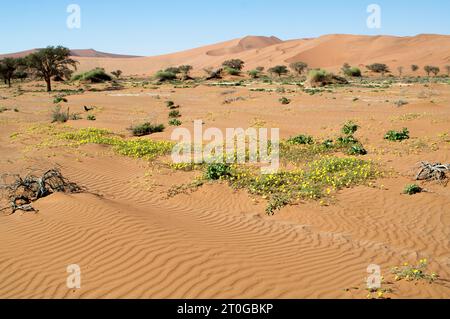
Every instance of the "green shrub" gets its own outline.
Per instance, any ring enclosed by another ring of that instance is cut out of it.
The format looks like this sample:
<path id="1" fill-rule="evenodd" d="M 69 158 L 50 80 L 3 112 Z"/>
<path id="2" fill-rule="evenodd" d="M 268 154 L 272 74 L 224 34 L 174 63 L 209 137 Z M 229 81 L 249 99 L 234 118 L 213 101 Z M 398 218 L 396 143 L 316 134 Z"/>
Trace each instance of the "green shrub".
<path id="1" fill-rule="evenodd" d="M 92 70 L 84 73 L 78 74 L 72 77 L 72 81 L 89 81 L 92 83 L 101 83 L 107 81 L 111 81 L 112 77 L 108 74 L 107 74 L 103 68 L 96 68 Z"/>
<path id="2" fill-rule="evenodd" d="M 410 138 L 409 134 L 409 130 L 406 128 L 404 128 L 401 132 L 393 130 L 387 132 L 384 138 L 385 139 L 391 141 L 402 141 Z"/>
<path id="3" fill-rule="evenodd" d="M 342 129 L 342 133 L 348 136 L 353 135 L 359 128 L 359 126 L 355 123 L 353 121 L 349 121 L 344 125 Z"/>
<path id="4" fill-rule="evenodd" d="M 54 104 L 58 104 L 62 102 L 68 103 L 67 102 L 69 101 L 64 97 L 60 96 L 56 96 L 53 101 Z"/>
<path id="5" fill-rule="evenodd" d="M 61 106 L 57 105 L 54 109 L 52 113 L 52 123 L 58 122 L 60 123 L 64 123 L 68 121 L 70 116 L 69 114 L 69 110 L 65 111 L 63 111 L 61 110 Z"/>
<path id="6" fill-rule="evenodd" d="M 343 69 L 344 73 L 346 76 L 355 77 L 361 77 L 362 75 L 361 70 L 359 68 L 355 67 L 348 67 L 350 68 L 345 68 Z"/>
<path id="7" fill-rule="evenodd" d="M 255 79 L 259 77 L 260 73 L 260 71 L 256 70 L 250 70 L 249 72 L 248 70 L 248 74 L 251 78 Z"/>
<path id="8" fill-rule="evenodd" d="M 173 110 L 169 112 L 169 118 L 177 118 L 181 117 L 181 116 L 180 112 L 176 110 Z"/>
<path id="9" fill-rule="evenodd" d="M 92 114 L 90 114 L 87 116 L 87 120 L 91 121 L 95 121 L 96 120 L 96 116 Z"/>
<path id="10" fill-rule="evenodd" d="M 231 169 L 230 165 L 222 163 L 213 163 L 207 165 L 205 173 L 205 178 L 209 180 L 217 180 L 225 178 L 231 176 Z"/>
<path id="11" fill-rule="evenodd" d="M 182 125 L 182 123 L 179 119 L 173 118 L 169 120 L 169 125 L 172 126 L 178 126 Z"/>
<path id="12" fill-rule="evenodd" d="M 297 135 L 299 136 L 291 137 L 292 138 L 288 139 L 288 143 L 295 145 L 310 145 L 314 143 L 313 138 L 312 136 L 306 135 Z"/>
<path id="13" fill-rule="evenodd" d="M 166 106 L 169 108 L 173 107 L 175 104 L 173 101 L 170 100 L 166 102 Z"/>
<path id="14" fill-rule="evenodd" d="M 415 184 L 409 184 L 411 185 L 407 185 L 404 190 L 404 194 L 413 195 L 420 193 L 424 190 L 419 186 Z"/>
<path id="15" fill-rule="evenodd" d="M 291 100 L 285 97 L 283 97 L 279 99 L 279 102 L 284 105 L 287 105 L 291 103 Z"/>
<path id="16" fill-rule="evenodd" d="M 175 73 L 167 71 L 160 71 L 156 73 L 155 78 L 161 82 L 168 81 L 176 80 L 177 79 L 177 75 Z"/>
<path id="17" fill-rule="evenodd" d="M 314 69 L 309 71 L 308 76 L 309 81 L 314 82 L 322 82 L 326 80 L 329 75 L 329 74 L 326 70 L 318 69 Z"/>
<path id="18" fill-rule="evenodd" d="M 364 148 L 360 143 L 356 143 L 356 144 L 351 145 L 347 151 L 347 154 L 350 155 L 366 155 L 367 153 L 367 152 Z"/>
<path id="19" fill-rule="evenodd" d="M 165 128 L 163 124 L 161 124 L 155 125 L 148 122 L 139 125 L 133 126 L 130 129 L 134 137 L 135 136 L 139 136 L 137 137 L 148 135 L 159 132 L 163 132 Z"/>
<path id="20" fill-rule="evenodd" d="M 240 70 L 233 68 L 229 67 L 225 67 L 225 70 L 229 75 L 236 76 L 240 75 Z"/>

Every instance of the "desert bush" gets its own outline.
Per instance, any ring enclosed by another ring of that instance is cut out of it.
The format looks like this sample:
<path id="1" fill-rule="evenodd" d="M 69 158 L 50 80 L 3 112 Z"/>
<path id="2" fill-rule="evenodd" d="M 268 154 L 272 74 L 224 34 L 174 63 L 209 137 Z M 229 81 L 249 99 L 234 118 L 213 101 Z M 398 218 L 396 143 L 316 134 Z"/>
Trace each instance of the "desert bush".
<path id="1" fill-rule="evenodd" d="M 398 131 L 392 130 L 388 131 L 385 136 L 384 139 L 391 141 L 402 141 L 410 138 L 409 134 L 409 130 L 407 128 L 403 128 L 403 130 L 402 131 Z"/>
<path id="2" fill-rule="evenodd" d="M 224 61 L 222 64 L 223 67 L 240 71 L 243 69 L 245 62 L 239 59 L 232 59 L 230 60 Z"/>
<path id="3" fill-rule="evenodd" d="M 56 96 L 53 101 L 54 104 L 58 104 L 62 102 L 63 102 L 67 103 L 68 101 L 65 97 L 61 96 Z"/>
<path id="4" fill-rule="evenodd" d="M 72 77 L 72 81 L 89 81 L 92 83 L 101 83 L 107 81 L 111 81 L 112 77 L 108 74 L 107 74 L 103 68 L 96 68 L 94 69 L 84 73 L 77 74 Z"/>
<path id="5" fill-rule="evenodd" d="M 231 169 L 230 165 L 222 163 L 211 163 L 213 164 L 208 164 L 205 171 L 205 178 L 208 180 L 217 180 L 226 178 L 231 176 Z"/>
<path id="6" fill-rule="evenodd" d="M 90 114 L 87 116 L 87 120 L 92 121 L 96 121 L 96 116 L 92 114 Z"/>
<path id="7" fill-rule="evenodd" d="M 343 78 L 321 69 L 314 69 L 309 71 L 307 78 L 307 83 L 309 83 L 309 85 L 313 87 L 330 85 L 331 84 L 346 84 L 349 82 L 344 78 Z"/>
<path id="8" fill-rule="evenodd" d="M 248 71 L 248 75 L 252 78 L 255 79 L 259 77 L 260 73 L 261 72 L 255 69 L 253 70 Z"/>
<path id="9" fill-rule="evenodd" d="M 69 110 L 68 108 L 67 111 L 62 111 L 61 106 L 57 105 L 52 112 L 52 123 L 58 122 L 60 123 L 64 123 L 68 121 L 70 117 Z"/>
<path id="10" fill-rule="evenodd" d="M 414 73 L 415 72 L 419 70 L 419 66 L 414 64 L 412 66 L 411 64 L 411 69 Z"/>
<path id="11" fill-rule="evenodd" d="M 359 128 L 359 126 L 355 123 L 352 121 L 347 121 L 349 122 L 345 123 L 341 131 L 342 131 L 343 134 L 348 135 L 352 135 L 357 132 L 357 131 Z"/>
<path id="12" fill-rule="evenodd" d="M 156 79 L 161 82 L 176 80 L 177 79 L 177 75 L 175 73 L 166 71 L 158 71 L 155 76 Z"/>
<path id="13" fill-rule="evenodd" d="M 173 110 L 169 112 L 169 118 L 177 118 L 181 117 L 181 115 L 179 111 L 177 110 Z"/>
<path id="14" fill-rule="evenodd" d="M 153 124 L 149 122 L 148 122 L 141 124 L 130 127 L 129 130 L 132 132 L 133 136 L 137 136 L 138 137 L 148 135 L 159 132 L 163 132 L 165 128 L 163 124 Z"/>
<path id="15" fill-rule="evenodd" d="M 367 154 L 367 150 L 358 142 L 353 144 L 348 148 L 347 153 L 349 155 L 365 155 Z"/>
<path id="16" fill-rule="evenodd" d="M 279 99 L 279 102 L 284 105 L 286 105 L 290 104 L 291 100 L 285 97 L 283 97 Z"/>
<path id="17" fill-rule="evenodd" d="M 287 142 L 294 145 L 310 145 L 314 143 L 313 137 L 308 135 L 302 135 L 304 134 L 289 138 Z"/>
<path id="18" fill-rule="evenodd" d="M 343 69 L 342 70 L 345 75 L 351 77 L 360 77 L 362 76 L 362 72 L 361 71 L 358 67 L 353 67 L 349 66 L 347 67 L 343 67 Z"/>
<path id="19" fill-rule="evenodd" d="M 240 75 L 240 73 L 241 71 L 237 69 L 229 67 L 225 67 L 224 69 L 229 75 L 236 76 Z"/>
<path id="20" fill-rule="evenodd" d="M 414 195 L 422 192 L 424 190 L 421 187 L 416 184 L 411 184 L 406 186 L 405 187 L 403 193 L 409 195 Z"/>
<path id="21" fill-rule="evenodd" d="M 182 123 L 179 119 L 173 118 L 169 120 L 169 125 L 172 126 L 178 126 L 182 125 Z"/>

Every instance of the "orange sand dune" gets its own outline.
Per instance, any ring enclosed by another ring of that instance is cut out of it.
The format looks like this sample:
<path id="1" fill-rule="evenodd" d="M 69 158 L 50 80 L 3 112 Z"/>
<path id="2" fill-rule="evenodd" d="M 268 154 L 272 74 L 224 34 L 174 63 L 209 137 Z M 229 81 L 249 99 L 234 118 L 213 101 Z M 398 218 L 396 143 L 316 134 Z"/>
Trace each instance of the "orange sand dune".
<path id="1" fill-rule="evenodd" d="M 376 62 L 388 64 L 395 73 L 398 66 L 404 66 L 404 73 L 410 72 L 410 64 L 416 64 L 422 67 L 428 64 L 436 65 L 441 67 L 441 72 L 445 72 L 444 67 L 450 63 L 450 35 L 428 35 L 424 34 L 412 37 L 377 36 L 337 35 L 328 35 L 312 39 L 303 39 L 282 41 L 274 37 L 262 37 L 252 36 L 176 53 L 158 56 L 132 59 L 108 58 L 77 58 L 80 63 L 80 70 L 85 70 L 100 66 L 108 70 L 122 69 L 126 75 L 150 75 L 163 68 L 185 64 L 191 64 L 195 69 L 194 73 L 201 74 L 201 70 L 206 67 L 218 67 L 225 59 L 240 58 L 246 62 L 246 69 L 254 68 L 258 66 L 270 67 L 279 64 L 286 64 L 297 61 L 304 61 L 311 67 L 320 67 L 332 70 L 337 70 L 345 63 L 361 66 Z M 422 69 L 416 74 L 423 74 Z"/>

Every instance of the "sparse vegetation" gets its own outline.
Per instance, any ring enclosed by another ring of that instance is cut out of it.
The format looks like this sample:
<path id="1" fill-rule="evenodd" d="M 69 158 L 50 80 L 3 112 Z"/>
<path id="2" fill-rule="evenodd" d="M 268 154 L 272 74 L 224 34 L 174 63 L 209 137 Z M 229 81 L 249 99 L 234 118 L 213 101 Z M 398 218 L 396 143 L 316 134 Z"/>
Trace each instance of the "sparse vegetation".
<path id="1" fill-rule="evenodd" d="M 231 166 L 227 164 L 221 163 L 211 163 L 213 164 L 208 164 L 206 167 L 205 174 L 205 178 L 208 180 L 216 180 L 223 179 L 227 178 L 231 176 Z"/>
<path id="2" fill-rule="evenodd" d="M 410 138 L 409 134 L 409 130 L 407 128 L 403 128 L 403 130 L 402 131 L 398 131 L 392 130 L 387 132 L 384 138 L 385 139 L 391 141 L 402 141 Z"/>
<path id="3" fill-rule="evenodd" d="M 63 111 L 61 108 L 61 106 L 57 105 L 54 109 L 52 113 L 52 123 L 58 122 L 60 123 L 64 123 L 68 121 L 70 117 L 69 110 Z"/>
<path id="4" fill-rule="evenodd" d="M 130 127 L 129 130 L 132 132 L 133 136 L 141 137 L 142 136 L 149 135 L 154 133 L 163 132 L 165 128 L 163 124 L 153 124 L 149 122 L 148 122 L 141 124 Z"/>
<path id="5" fill-rule="evenodd" d="M 181 115 L 179 111 L 177 110 L 173 110 L 169 112 L 169 118 L 177 118 L 181 117 Z"/>
<path id="6" fill-rule="evenodd" d="M 302 135 L 304 134 L 289 138 L 287 142 L 294 145 L 312 145 L 314 142 L 313 137 L 308 135 Z"/>
<path id="7" fill-rule="evenodd" d="M 279 99 L 279 102 L 284 105 L 290 104 L 291 100 L 285 97 L 283 97 Z"/>
<path id="8" fill-rule="evenodd" d="M 92 114 L 88 114 L 90 115 L 87 115 L 87 120 L 92 121 L 96 121 L 96 116 Z"/>
<path id="9" fill-rule="evenodd" d="M 173 118 L 169 120 L 169 125 L 172 126 L 181 126 L 182 124 L 182 123 L 179 119 L 175 118 Z"/>
<path id="10" fill-rule="evenodd" d="M 72 77 L 72 81 L 89 81 L 92 83 L 101 83 L 107 81 L 111 81 L 112 77 L 108 74 L 107 74 L 103 68 L 95 68 L 95 69 L 82 73 L 75 75 Z"/>
<path id="11" fill-rule="evenodd" d="M 426 272 L 428 267 L 428 263 L 427 259 L 420 260 L 418 265 L 410 265 L 409 263 L 405 263 L 399 267 L 394 267 L 391 271 L 394 276 L 395 274 L 395 280 L 398 281 L 404 280 L 409 281 L 417 281 L 424 280 L 430 283 L 432 283 L 440 277 L 435 273 L 430 274 Z"/>
<path id="12" fill-rule="evenodd" d="M 422 192 L 424 190 L 421 187 L 416 184 L 411 184 L 406 186 L 405 187 L 403 193 L 409 195 L 414 195 Z"/>

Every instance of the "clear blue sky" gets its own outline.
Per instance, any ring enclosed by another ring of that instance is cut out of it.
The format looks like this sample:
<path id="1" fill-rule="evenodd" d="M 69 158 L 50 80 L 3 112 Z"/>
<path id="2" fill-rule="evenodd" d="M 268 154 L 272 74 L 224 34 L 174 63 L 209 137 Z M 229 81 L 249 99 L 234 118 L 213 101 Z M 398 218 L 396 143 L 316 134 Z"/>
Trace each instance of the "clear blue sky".
<path id="1" fill-rule="evenodd" d="M 424 33 L 450 34 L 450 0 L 323 0 L 319 1 L 291 0 L 68 0 L 13 0 L 2 2 L 0 9 L 0 53 L 13 52 L 50 45 L 62 45 L 75 49 L 93 48 L 104 52 L 144 55 L 164 54 L 250 35 L 273 35 L 285 40 L 306 37 L 312 37 L 333 33 L 366 34 L 413 35 Z M 382 11 L 381 29 L 369 29 L 366 24 L 367 15 L 366 7 L 373 3 L 380 4 Z M 69 4 L 78 4 L 81 8 L 81 29 L 67 29 L 66 22 L 68 15 L 66 9 Z"/>

